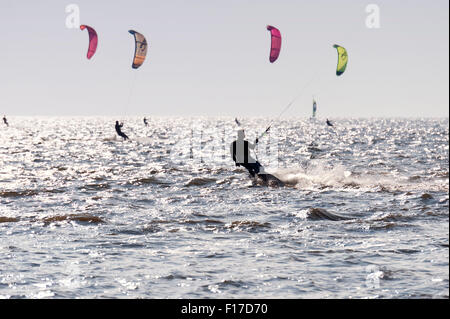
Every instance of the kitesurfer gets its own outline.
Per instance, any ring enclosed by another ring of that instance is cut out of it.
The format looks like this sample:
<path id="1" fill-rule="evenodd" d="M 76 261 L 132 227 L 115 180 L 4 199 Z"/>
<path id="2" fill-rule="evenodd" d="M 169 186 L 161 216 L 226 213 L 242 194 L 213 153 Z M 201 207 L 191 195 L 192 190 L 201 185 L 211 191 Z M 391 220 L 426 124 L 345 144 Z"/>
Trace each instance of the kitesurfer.
<path id="1" fill-rule="evenodd" d="M 258 143 L 258 139 L 256 139 L 254 144 L 244 140 L 245 136 L 244 130 L 240 129 L 238 132 L 238 139 L 231 143 L 230 148 L 230 152 L 234 162 L 236 166 L 242 166 L 246 168 L 251 176 L 254 177 L 261 171 L 262 165 L 250 155 L 250 150 L 255 148 L 256 144 Z"/>
<path id="2" fill-rule="evenodd" d="M 120 123 L 119 125 L 119 121 L 116 121 L 115 128 L 116 131 L 118 135 L 124 138 L 124 140 L 130 139 L 129 138 L 129 137 L 121 131 L 122 126 L 123 128 L 123 123 Z"/>
<path id="3" fill-rule="evenodd" d="M 326 122 L 328 126 L 333 126 L 333 125 L 327 118 Z"/>
<path id="4" fill-rule="evenodd" d="M 144 117 L 143 121 L 146 127 L 147 125 L 148 127 L 148 122 L 146 118 Z"/>
<path id="5" fill-rule="evenodd" d="M 3 120 L 5 125 L 9 126 L 9 124 L 7 120 L 5 115 L 4 114 Z"/>

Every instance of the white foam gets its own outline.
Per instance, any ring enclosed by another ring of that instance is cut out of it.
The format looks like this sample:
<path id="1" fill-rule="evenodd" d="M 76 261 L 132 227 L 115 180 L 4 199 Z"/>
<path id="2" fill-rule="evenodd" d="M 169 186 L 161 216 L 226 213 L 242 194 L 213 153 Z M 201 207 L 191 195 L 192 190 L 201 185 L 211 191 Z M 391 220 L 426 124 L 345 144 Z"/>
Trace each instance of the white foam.
<path id="1" fill-rule="evenodd" d="M 344 165 L 340 164 L 332 166 L 327 161 L 315 161 L 309 163 L 308 168 L 296 167 L 274 170 L 269 172 L 288 185 L 294 186 L 299 189 L 314 190 L 327 188 L 338 189 L 348 189 L 377 190 L 381 188 L 392 191 L 429 191 L 436 190 L 441 184 L 434 182 L 436 181 L 420 182 L 408 181 L 407 177 L 403 178 L 392 173 L 379 173 L 375 172 L 363 173 L 358 172 L 354 173 L 347 169 Z"/>

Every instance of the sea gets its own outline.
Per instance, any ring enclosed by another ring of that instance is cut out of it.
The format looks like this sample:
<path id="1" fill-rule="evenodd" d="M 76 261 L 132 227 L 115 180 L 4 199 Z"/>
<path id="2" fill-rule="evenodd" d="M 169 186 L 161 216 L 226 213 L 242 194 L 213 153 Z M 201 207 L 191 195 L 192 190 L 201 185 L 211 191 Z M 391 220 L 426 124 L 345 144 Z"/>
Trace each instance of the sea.
<path id="1" fill-rule="evenodd" d="M 116 117 L 96 116 L 84 117 L 10 116 L 8 126 L 0 122 L 0 298 L 5 299 L 388 299 L 449 299 L 449 118 L 329 118 L 334 126 L 327 126 L 323 118 L 241 118 L 239 127 L 232 117 L 147 117 L 148 127 L 141 116 Z M 283 181 L 283 185 L 264 185 L 252 179 L 244 168 L 235 166 L 230 154 L 230 144 L 242 128 L 250 142 L 260 137 L 253 154 L 266 171 Z M 125 123 L 121 130 L 131 138 L 125 141 L 115 133 L 115 120 Z M 269 133 L 262 134 L 270 124 Z"/>

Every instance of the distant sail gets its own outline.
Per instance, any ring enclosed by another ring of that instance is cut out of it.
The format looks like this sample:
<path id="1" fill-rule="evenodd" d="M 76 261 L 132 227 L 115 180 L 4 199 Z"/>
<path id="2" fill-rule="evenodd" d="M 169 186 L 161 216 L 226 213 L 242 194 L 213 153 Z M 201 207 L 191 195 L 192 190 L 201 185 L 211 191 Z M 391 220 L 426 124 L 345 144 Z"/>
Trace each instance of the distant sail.
<path id="1" fill-rule="evenodd" d="M 89 38 L 89 44 L 88 48 L 87 57 L 89 59 L 93 58 L 92 57 L 95 53 L 97 48 L 98 42 L 98 37 L 96 32 L 92 27 L 85 25 L 80 25 L 80 29 L 82 30 L 86 29 L 88 30 Z"/>
<path id="2" fill-rule="evenodd" d="M 270 31 L 271 35 L 271 47 L 269 60 L 272 64 L 273 63 L 278 59 L 280 53 L 281 47 L 281 40 L 282 40 L 280 31 L 276 28 L 272 26 L 268 25 L 266 30 Z"/>
<path id="3" fill-rule="evenodd" d="M 336 44 L 332 46 L 337 49 L 338 55 L 338 62 L 337 66 L 336 75 L 338 76 L 342 75 L 345 71 L 347 66 L 348 60 L 348 55 L 346 49 Z"/>
<path id="4" fill-rule="evenodd" d="M 317 105 L 316 101 L 314 99 L 313 101 L 313 111 L 312 118 L 315 118 L 316 117 Z"/>
<path id="5" fill-rule="evenodd" d="M 135 69 L 139 68 L 144 62 L 147 54 L 147 49 L 148 45 L 146 40 L 144 36 L 140 33 L 133 30 L 129 30 L 130 34 L 134 35 L 135 41 L 135 52 L 133 60 L 132 68 Z"/>

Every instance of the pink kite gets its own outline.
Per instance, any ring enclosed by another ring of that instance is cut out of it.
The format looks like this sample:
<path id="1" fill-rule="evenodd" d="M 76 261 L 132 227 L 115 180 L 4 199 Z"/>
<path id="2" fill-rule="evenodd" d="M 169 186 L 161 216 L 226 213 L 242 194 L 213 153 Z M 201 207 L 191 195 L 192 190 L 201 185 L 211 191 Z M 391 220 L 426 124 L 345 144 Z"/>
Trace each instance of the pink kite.
<path id="1" fill-rule="evenodd" d="M 280 31 L 276 28 L 272 26 L 268 25 L 267 30 L 271 32 L 271 41 L 270 62 L 274 63 L 277 59 L 280 53 L 281 47 L 281 35 Z"/>
<path id="2" fill-rule="evenodd" d="M 88 30 L 89 38 L 89 45 L 87 54 L 87 58 L 90 59 L 95 54 L 97 47 L 98 41 L 98 37 L 96 31 L 92 28 L 86 25 L 82 25 L 81 24 L 80 29 L 83 30 L 86 28 Z"/>

